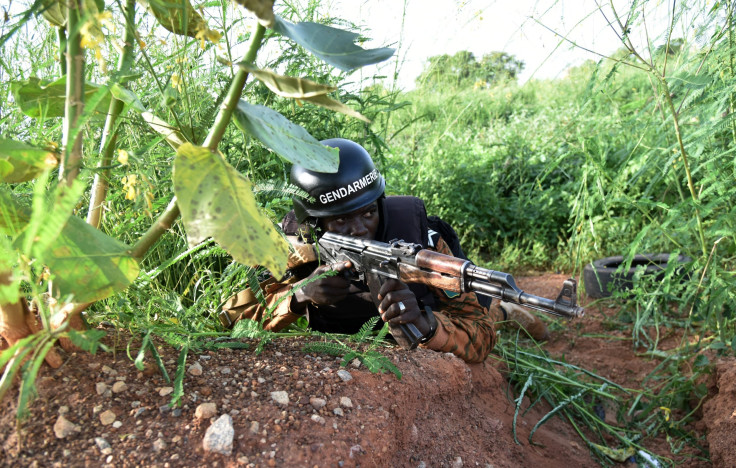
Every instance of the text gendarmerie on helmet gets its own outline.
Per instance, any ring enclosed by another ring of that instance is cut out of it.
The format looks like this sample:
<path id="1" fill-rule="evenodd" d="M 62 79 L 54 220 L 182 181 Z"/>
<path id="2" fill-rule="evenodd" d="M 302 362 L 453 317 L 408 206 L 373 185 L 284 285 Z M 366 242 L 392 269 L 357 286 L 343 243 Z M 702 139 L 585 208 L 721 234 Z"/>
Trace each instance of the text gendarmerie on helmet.
<path id="1" fill-rule="evenodd" d="M 369 173 L 357 180 L 344 186 L 320 195 L 318 200 L 323 204 L 331 203 L 358 191 L 368 186 L 379 177 L 379 172 L 375 169 Z"/>

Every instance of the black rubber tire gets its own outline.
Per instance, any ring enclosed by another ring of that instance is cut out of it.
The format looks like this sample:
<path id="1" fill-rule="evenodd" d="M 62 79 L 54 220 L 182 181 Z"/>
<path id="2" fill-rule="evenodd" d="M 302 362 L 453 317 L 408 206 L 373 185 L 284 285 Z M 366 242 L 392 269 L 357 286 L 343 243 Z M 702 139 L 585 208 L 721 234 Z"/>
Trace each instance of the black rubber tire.
<path id="1" fill-rule="evenodd" d="M 655 278 L 663 278 L 665 269 L 672 254 L 665 253 L 661 254 L 643 254 L 635 255 L 630 268 L 627 272 L 616 272 L 625 259 L 623 256 L 606 257 L 595 261 L 585 266 L 583 272 L 583 279 L 587 295 L 594 299 L 612 296 L 612 291 L 623 291 L 630 290 L 633 286 L 633 277 L 637 267 L 642 265 L 646 267 L 645 274 L 656 275 Z M 678 263 L 687 263 L 692 260 L 688 257 L 680 254 L 677 259 Z"/>

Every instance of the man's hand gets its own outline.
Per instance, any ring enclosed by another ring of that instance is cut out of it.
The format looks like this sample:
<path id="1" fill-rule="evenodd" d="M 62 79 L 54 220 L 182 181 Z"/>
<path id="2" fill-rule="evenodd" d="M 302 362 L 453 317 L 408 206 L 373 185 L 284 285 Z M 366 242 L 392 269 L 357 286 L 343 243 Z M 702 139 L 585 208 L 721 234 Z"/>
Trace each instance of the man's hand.
<path id="1" fill-rule="evenodd" d="M 342 273 L 352 267 L 351 263 L 349 261 L 337 263 L 332 265 L 324 265 L 317 268 L 307 279 L 302 281 L 309 284 L 296 290 L 291 306 L 292 311 L 299 313 L 303 312 L 307 304 L 311 303 L 321 305 L 330 305 L 335 304 L 343 300 L 347 295 L 350 284 L 350 282 Z M 310 282 L 310 280 L 328 270 L 335 270 L 339 274 Z"/>
<path id="2" fill-rule="evenodd" d="M 420 332 L 425 336 L 430 330 L 430 323 L 426 316 L 422 314 L 419 308 L 416 297 L 406 284 L 398 280 L 390 279 L 382 285 L 377 299 L 381 300 L 379 307 L 379 313 L 384 321 L 395 327 L 399 325 L 413 323 Z"/>

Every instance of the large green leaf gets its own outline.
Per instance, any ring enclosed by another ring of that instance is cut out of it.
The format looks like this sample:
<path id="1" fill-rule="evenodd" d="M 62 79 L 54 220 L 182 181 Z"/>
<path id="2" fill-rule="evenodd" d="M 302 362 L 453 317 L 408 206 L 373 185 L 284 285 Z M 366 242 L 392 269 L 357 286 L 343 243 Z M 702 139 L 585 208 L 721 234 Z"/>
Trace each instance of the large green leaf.
<path id="1" fill-rule="evenodd" d="M 52 82 L 44 81 L 34 77 L 21 81 L 15 81 L 11 83 L 11 90 L 15 101 L 23 113 L 31 117 L 63 117 L 65 112 L 66 88 L 66 75 Z M 100 90 L 101 86 L 89 83 L 85 83 L 85 101 L 92 98 L 96 92 Z M 110 98 L 109 94 L 98 102 L 96 111 L 106 114 L 109 106 Z"/>
<path id="2" fill-rule="evenodd" d="M 261 265 L 267 268 L 276 276 L 283 275 L 289 251 L 287 243 L 276 230 L 271 222 L 260 213 L 253 195 L 250 182 L 234 168 L 219 154 L 205 148 L 186 143 L 179 147 L 174 164 L 174 189 L 190 245 L 196 244 L 211 236 L 239 262 L 246 265 Z"/>
<path id="3" fill-rule="evenodd" d="M 149 8 L 161 26 L 174 33 L 180 35 L 186 35 L 194 39 L 199 31 L 206 30 L 207 26 L 205 21 L 200 14 L 196 11 L 188 0 L 148 0 L 148 4 Z"/>
<path id="4" fill-rule="evenodd" d="M 357 118 L 370 124 L 370 120 L 358 112 L 339 101 L 330 98 L 325 94 L 335 91 L 336 88 L 318 83 L 302 78 L 280 75 L 272 71 L 258 68 L 242 62 L 239 66 L 254 76 L 262 82 L 273 92 L 278 95 L 283 97 L 302 100 Z"/>
<path id="5" fill-rule="evenodd" d="M 56 166 L 58 162 L 53 153 L 47 150 L 36 148 L 14 140 L 4 139 L 0 139 L 0 178 L 3 182 L 14 183 L 22 182 L 30 180 L 34 178 L 41 172 L 52 168 Z"/>
<path id="6" fill-rule="evenodd" d="M 139 271 L 138 262 L 130 255 L 128 246 L 105 234 L 75 216 L 71 216 L 59 237 L 42 255 L 42 259 L 53 275 L 54 296 L 63 297 L 68 294 L 73 294 L 75 302 L 91 302 L 105 298 L 128 287 L 137 278 Z"/>
<path id="7" fill-rule="evenodd" d="M 291 39 L 327 63 L 344 71 L 348 71 L 368 65 L 384 61 L 393 55 L 394 49 L 388 48 L 364 49 L 353 43 L 360 36 L 355 33 L 312 22 L 290 23 L 276 15 L 273 30 Z"/>
<path id="8" fill-rule="evenodd" d="M 126 288 L 137 277 L 139 270 L 138 262 L 129 254 L 129 247 L 110 237 L 76 217 L 67 213 L 67 218 L 61 229 L 47 229 L 48 226 L 59 224 L 63 209 L 56 209 L 55 205 L 47 208 L 43 214 L 45 218 L 31 222 L 31 209 L 14 199 L 8 191 L 0 189 L 0 231 L 14 239 L 13 248 L 22 251 L 26 236 L 44 236 L 43 240 L 32 241 L 31 254 L 49 268 L 53 276 L 54 293 L 63 296 L 73 293 L 75 302 L 90 302 L 101 299 Z M 42 226 L 29 234 L 28 226 Z M 67 206 L 75 206 L 66 199 L 62 202 Z"/>
<path id="9" fill-rule="evenodd" d="M 4 235 L 0 235 L 0 305 L 5 304 L 14 304 L 19 300 L 19 296 L 21 283 L 19 278 L 13 276 L 13 268 L 18 260 L 18 255 L 14 251 L 8 238 Z"/>
<path id="10" fill-rule="evenodd" d="M 333 173 L 337 171 L 339 160 L 339 153 L 337 149 L 327 148 L 314 138 L 302 127 L 291 122 L 278 112 L 267 107 L 258 105 L 253 105 L 241 100 L 238 104 L 235 114 L 239 123 L 265 145 L 287 160 L 313 171 Z"/>
<path id="11" fill-rule="evenodd" d="M 7 186 L 0 185 L 0 233 L 13 239 L 16 238 L 29 222 L 30 216 L 30 210 L 15 201 L 12 193 Z"/>
<path id="12" fill-rule="evenodd" d="M 135 110 L 140 113 L 146 112 L 146 108 L 135 93 L 131 91 L 117 83 L 115 83 L 110 87 L 110 91 L 112 96 L 128 105 Z"/>

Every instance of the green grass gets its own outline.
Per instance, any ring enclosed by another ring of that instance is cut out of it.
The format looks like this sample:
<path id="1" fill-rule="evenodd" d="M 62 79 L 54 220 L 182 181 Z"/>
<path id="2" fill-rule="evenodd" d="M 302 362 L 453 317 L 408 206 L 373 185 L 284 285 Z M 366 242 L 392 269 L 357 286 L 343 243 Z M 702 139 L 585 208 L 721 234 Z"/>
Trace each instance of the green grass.
<path id="1" fill-rule="evenodd" d="M 661 367 L 638 389 L 621 389 L 580 368 L 557 362 L 518 343 L 506 343 L 501 357 L 512 366 L 515 390 L 549 398 L 556 412 L 600 435 L 607 432 L 581 403 L 593 395 L 609 399 L 613 393 L 630 392 L 640 405 L 694 410 L 685 395 L 700 392 L 693 376 L 680 376 L 674 363 L 697 359 L 706 373 L 713 363 L 701 361 L 705 349 L 719 356 L 736 352 L 736 151 L 735 46 L 731 4 L 676 4 L 675 31 L 684 17 L 699 27 L 669 56 L 657 51 L 648 65 L 649 51 L 618 51 L 613 58 L 629 63 L 587 62 L 555 80 L 492 83 L 489 87 L 421 87 L 408 93 L 390 92 L 378 85 L 334 95 L 374 121 L 371 125 L 310 105 L 276 97 L 258 82 L 247 82 L 243 98 L 275 109 L 319 139 L 337 137 L 352 138 L 367 147 L 386 178 L 388 194 L 412 194 L 424 199 L 430 214 L 438 215 L 455 227 L 467 253 L 481 265 L 505 271 L 563 271 L 578 276 L 586 263 L 603 256 L 676 251 L 694 259 L 683 271 L 668 270 L 664 279 L 655 283 L 638 276 L 633 296 L 611 298 L 621 308 L 616 323 L 623 323 L 630 343 L 658 356 L 661 338 L 649 331 L 655 326 L 683 329 L 683 345 L 663 358 Z M 213 241 L 190 247 L 183 225 L 178 220 L 142 258 L 140 275 L 129 288 L 90 307 L 88 317 L 92 325 L 104 320 L 129 331 L 136 340 L 156 335 L 180 349 L 180 362 L 185 362 L 188 350 L 220 344 L 212 339 L 230 336 L 214 317 L 223 299 L 257 280 L 258 272 L 233 262 L 229 254 Z M 119 78 L 155 114 L 178 127 L 190 141 L 201 144 L 213 122 L 235 72 L 219 64 L 215 55 L 237 62 L 252 33 L 242 12 L 226 3 L 209 2 L 204 16 L 229 26 L 220 47 L 155 29 L 150 15 L 139 24 L 143 46 L 130 66 L 132 79 Z M 84 165 L 80 178 L 89 187 L 93 175 L 109 168 L 109 184 L 100 231 L 129 245 L 136 243 L 171 200 L 173 151 L 136 111 L 126 107 L 116 123 L 116 146 L 129 154 L 127 164 L 118 161 L 116 152 L 106 168 L 98 169 L 103 118 L 94 114 L 82 130 Z M 41 147 L 60 146 L 64 129 L 61 117 L 31 118 L 18 111 L 9 82 L 32 77 L 51 79 L 61 76 L 56 32 L 39 16 L 14 16 L 1 30 L 0 87 L 5 104 L 0 115 L 0 136 Z M 289 165 L 237 126 L 227 126 L 218 148 L 228 162 L 256 184 L 256 200 L 267 217 L 277 223 L 290 207 Z M 315 59 L 300 48 L 289 47 L 284 54 L 258 65 L 281 68 L 289 74 L 339 86 L 354 79 Z M 654 412 L 631 430 L 664 430 L 675 444 L 697 444 L 689 435 L 670 430 Z M 312 1 L 305 9 L 285 4 L 284 17 L 305 20 L 323 19 L 324 6 Z M 30 182 L 12 185 L 12 193 L 26 201 L 55 187 L 55 172 L 41 188 Z M 24 272 L 23 294 L 38 294 L 45 288 L 43 271 L 35 266 Z M 88 59 L 86 81 L 103 84 L 112 77 Z M 131 360 L 155 359 L 155 348 L 147 344 L 131 351 Z M 119 54 L 108 36 L 102 53 L 113 70 Z M 48 334 L 36 338 L 38 353 L 61 335 Z M 90 197 L 84 195 L 74 208 L 74 216 L 84 217 Z M 118 3 L 107 2 L 119 27 L 123 28 Z M 129 183 L 136 176 L 135 196 L 126 198 L 124 179 Z M 655 48 L 669 39 L 658 31 L 650 31 Z M 635 437 L 626 431 L 620 445 L 636 446 Z M 35 352 L 27 378 L 34 377 L 39 354 Z M 265 42 L 279 47 L 279 37 L 266 33 Z M 641 17 L 633 14 L 631 28 L 642 28 Z M 666 392 L 652 393 L 655 380 Z M 87 337 L 87 344 L 94 347 L 99 337 Z M 540 382 L 555 391 L 542 392 Z M 569 384 L 580 375 L 583 384 Z"/>

